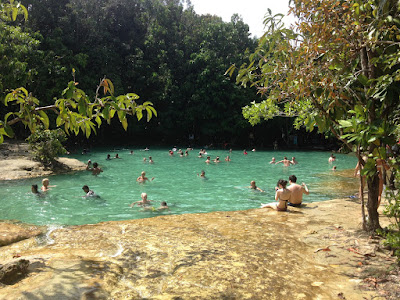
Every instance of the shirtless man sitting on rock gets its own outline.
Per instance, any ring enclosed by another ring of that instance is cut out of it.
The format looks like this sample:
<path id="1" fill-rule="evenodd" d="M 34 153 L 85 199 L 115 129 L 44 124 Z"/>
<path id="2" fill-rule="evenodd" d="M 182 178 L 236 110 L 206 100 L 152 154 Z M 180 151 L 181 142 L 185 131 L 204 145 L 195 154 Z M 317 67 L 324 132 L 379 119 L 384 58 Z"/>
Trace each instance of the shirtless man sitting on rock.
<path id="1" fill-rule="evenodd" d="M 303 194 L 309 195 L 309 191 L 308 188 L 305 183 L 302 183 L 302 185 L 296 184 L 297 178 L 295 175 L 291 175 L 290 177 L 289 175 L 289 181 L 290 185 L 286 188 L 291 191 L 291 197 L 290 197 L 288 205 L 291 206 L 296 207 L 300 207 L 302 203 Z"/>

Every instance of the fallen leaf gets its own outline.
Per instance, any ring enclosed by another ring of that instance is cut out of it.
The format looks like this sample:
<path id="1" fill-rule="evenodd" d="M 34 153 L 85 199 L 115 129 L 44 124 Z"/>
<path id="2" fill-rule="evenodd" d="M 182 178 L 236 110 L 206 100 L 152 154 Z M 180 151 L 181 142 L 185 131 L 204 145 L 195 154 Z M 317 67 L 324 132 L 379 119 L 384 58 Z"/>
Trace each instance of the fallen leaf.
<path id="1" fill-rule="evenodd" d="M 320 251 L 330 251 L 332 250 L 328 248 L 330 247 L 325 247 L 327 248 L 320 248 L 313 252 L 316 253 Z"/>

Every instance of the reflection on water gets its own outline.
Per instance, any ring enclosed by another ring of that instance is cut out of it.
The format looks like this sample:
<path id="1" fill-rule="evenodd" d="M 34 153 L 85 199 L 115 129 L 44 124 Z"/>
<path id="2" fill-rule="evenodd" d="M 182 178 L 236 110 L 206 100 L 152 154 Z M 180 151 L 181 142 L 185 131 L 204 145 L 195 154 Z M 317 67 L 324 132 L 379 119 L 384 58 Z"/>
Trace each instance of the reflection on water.
<path id="1" fill-rule="evenodd" d="M 197 158 L 197 151 L 190 151 L 188 157 L 169 156 L 167 149 L 160 149 L 145 151 L 134 149 L 134 155 L 129 154 L 131 149 L 119 149 L 114 152 L 100 149 L 85 155 L 78 154 L 70 156 L 85 162 L 89 159 L 93 162 L 97 161 L 104 172 L 97 177 L 86 171 L 49 177 L 51 185 L 57 185 L 42 197 L 38 197 L 30 193 L 30 185 L 35 184 L 40 185 L 42 178 L 0 182 L 0 219 L 17 219 L 27 223 L 63 225 L 88 224 L 111 220 L 120 220 L 145 218 L 163 215 L 218 211 L 244 210 L 259 207 L 261 203 L 273 202 L 277 179 L 288 179 L 288 175 L 297 175 L 298 183 L 305 182 L 312 193 L 304 198 L 305 203 L 353 195 L 357 189 L 357 180 L 352 177 L 352 170 L 344 171 L 356 165 L 356 159 L 352 156 L 338 154 L 335 163 L 338 171 L 332 171 L 332 164 L 328 163 L 329 152 L 280 152 L 265 151 L 251 152 L 247 155 L 243 155 L 242 151 L 234 151 L 230 154 L 225 150 L 208 150 L 210 158 L 230 156 L 233 161 L 207 164 L 204 158 Z M 284 156 L 295 157 L 300 164 L 288 167 L 268 164 L 273 156 L 279 160 Z M 131 203 L 140 200 L 141 192 L 146 192 L 152 203 L 153 210 L 144 210 L 139 207 L 130 208 Z M 85 198 L 81 187 L 86 184 L 101 198 Z M 148 178 L 156 177 L 153 181 L 142 184 L 137 183 L 136 179 L 145 170 Z M 255 191 L 248 188 L 251 180 L 255 180 L 257 185 L 266 192 Z M 170 211 L 157 211 L 162 201 L 167 202 Z M 109 152 L 113 158 L 117 152 L 122 159 L 105 160 Z M 142 158 L 151 156 L 155 164 L 144 162 Z M 206 173 L 207 181 L 197 176 L 203 169 Z"/>

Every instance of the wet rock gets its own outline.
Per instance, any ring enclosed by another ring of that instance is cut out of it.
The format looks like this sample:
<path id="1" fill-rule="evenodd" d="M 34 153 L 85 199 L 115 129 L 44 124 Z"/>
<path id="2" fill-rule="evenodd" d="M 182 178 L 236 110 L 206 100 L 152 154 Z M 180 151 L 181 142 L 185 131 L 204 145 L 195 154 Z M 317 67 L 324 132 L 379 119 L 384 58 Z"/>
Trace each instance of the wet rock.
<path id="1" fill-rule="evenodd" d="M 20 259 L 20 260 L 6 264 L 2 266 L 0 266 L 0 283 L 6 284 L 7 285 L 11 285 L 15 283 L 21 279 L 24 278 L 27 272 L 29 265 L 29 261 L 24 259 Z"/>
<path id="2" fill-rule="evenodd" d="M 16 242 L 33 237 L 40 235 L 42 232 L 42 230 L 35 226 L 22 226 L 14 224 L 8 223 L 0 223 L 0 247 L 3 246 L 9 245 Z"/>

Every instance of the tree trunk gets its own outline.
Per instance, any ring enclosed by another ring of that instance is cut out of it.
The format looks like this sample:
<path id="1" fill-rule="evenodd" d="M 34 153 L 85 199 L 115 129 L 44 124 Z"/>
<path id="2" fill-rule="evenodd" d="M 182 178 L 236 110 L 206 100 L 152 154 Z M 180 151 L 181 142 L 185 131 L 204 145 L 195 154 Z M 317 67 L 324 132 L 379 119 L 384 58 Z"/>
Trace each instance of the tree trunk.
<path id="1" fill-rule="evenodd" d="M 377 172 L 375 175 L 371 177 L 367 177 L 368 192 L 368 196 L 367 207 L 369 220 L 368 221 L 367 227 L 369 231 L 376 231 L 377 229 L 381 229 L 381 227 L 379 221 L 379 215 L 377 211 L 378 205 L 379 182 L 379 178 Z"/>

